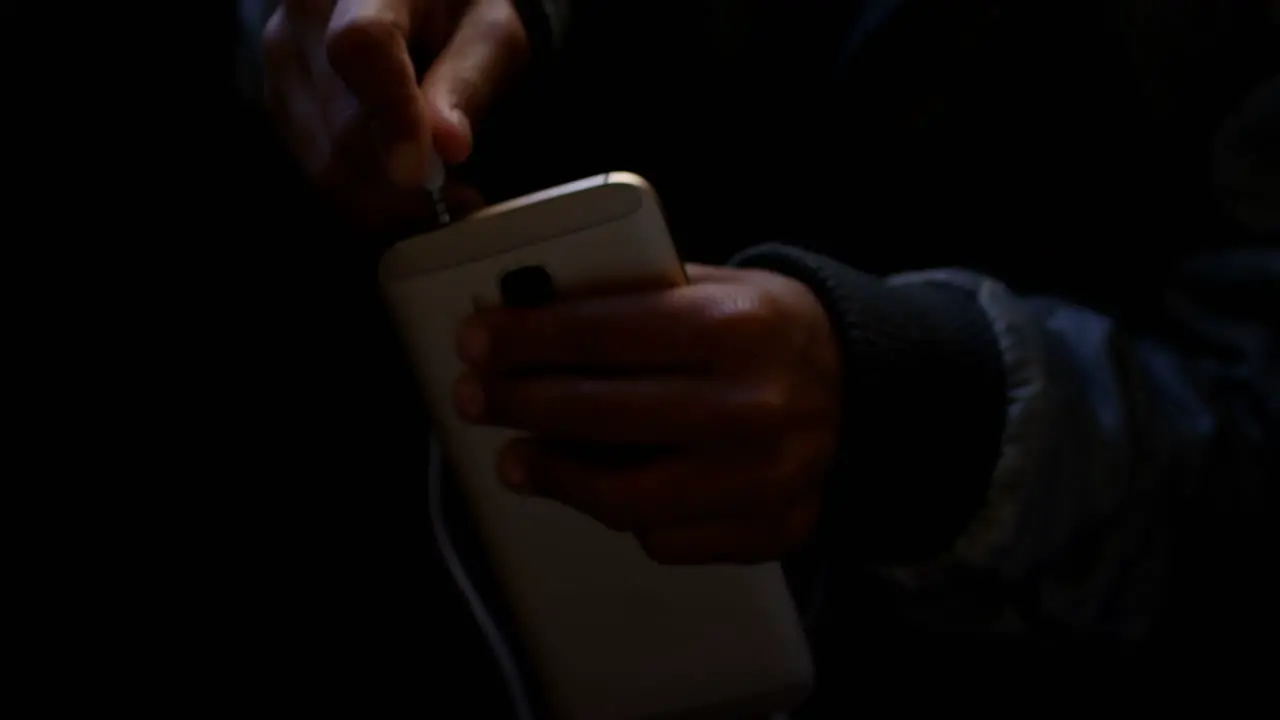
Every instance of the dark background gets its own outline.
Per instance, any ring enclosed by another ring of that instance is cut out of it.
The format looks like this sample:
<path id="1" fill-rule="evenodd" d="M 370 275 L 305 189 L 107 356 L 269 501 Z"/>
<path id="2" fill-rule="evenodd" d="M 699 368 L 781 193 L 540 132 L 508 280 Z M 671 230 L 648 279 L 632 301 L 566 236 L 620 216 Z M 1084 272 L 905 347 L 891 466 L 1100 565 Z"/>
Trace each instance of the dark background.
<path id="1" fill-rule="evenodd" d="M 877 273 L 954 263 L 992 272 L 1022 290 L 1058 293 L 1143 320 L 1147 292 L 1176 258 L 1194 250 L 1237 242 L 1210 198 L 1202 141 L 1222 112 L 1276 67 L 1251 3 L 1212 19 L 1239 40 L 1198 53 L 1160 74 L 1181 79 L 1155 100 L 1130 58 L 1133 30 L 1105 3 L 971 3 L 967 11 L 947 10 L 879 40 L 857 64 L 837 74 L 794 74 L 795 67 L 829 58 L 789 41 L 811 30 L 779 26 L 755 66 L 734 84 L 652 84 L 681 74 L 657 66 L 644 51 L 661 37 L 674 58 L 697 56 L 703 37 L 658 18 L 649 23 L 593 18 L 600 31 L 567 48 L 561 85 L 532 87 L 495 115 L 492 140 L 458 176 L 477 180 L 491 201 L 609 168 L 635 170 L 656 183 L 676 234 L 688 258 L 715 261 L 751 242 L 849 233 L 860 267 Z M 365 714 L 401 707 L 434 707 L 438 716 L 506 716 L 506 701 L 485 646 L 438 558 L 426 522 L 424 418 L 378 299 L 373 266 L 386 240 L 355 239 L 308 191 L 260 116 L 228 83 L 213 112 L 226 119 L 214 136 L 226 185 L 203 201 L 217 244 L 199 259 L 227 269 L 199 316 L 216 325 L 218 344 L 197 350 L 200 367 L 218 368 L 207 384 L 209 422 L 196 463 L 220 479 L 217 491 L 230 512 L 215 541 L 234 549 L 226 614 L 241 618 L 245 643 L 236 670 L 308 705 L 349 708 Z M 1146 696 L 1147 681 L 1198 675 L 1214 662 L 1190 649 L 1113 648 L 1075 637 L 1031 644 L 1012 638 L 903 635 L 896 600 L 868 586 L 864 607 L 851 608 L 861 640 L 823 682 L 846 687 L 870 708 L 936 694 L 1037 707 L 1048 698 Z M 621 58 L 609 80 L 637 89 L 635 96 L 601 94 L 595 57 Z M 666 98 L 674 105 L 709 109 L 674 125 L 667 107 L 635 98 Z M 742 197 L 783 211 L 742 215 Z M 515 128 L 500 119 L 519 115 L 520 103 L 538 104 Z"/>

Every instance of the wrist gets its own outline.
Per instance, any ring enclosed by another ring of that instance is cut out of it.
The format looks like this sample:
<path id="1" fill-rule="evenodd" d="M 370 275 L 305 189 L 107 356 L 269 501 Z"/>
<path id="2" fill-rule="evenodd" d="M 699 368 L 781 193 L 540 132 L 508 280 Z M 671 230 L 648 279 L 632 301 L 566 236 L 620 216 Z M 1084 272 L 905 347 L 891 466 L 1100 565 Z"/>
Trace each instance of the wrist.
<path id="1" fill-rule="evenodd" d="M 779 244 L 751 248 L 733 259 L 735 265 L 764 268 L 789 275 L 805 283 L 824 306 L 840 347 L 843 370 L 841 445 L 825 493 L 821 535 L 840 534 L 840 544 L 857 548 L 862 560 L 874 564 L 910 563 L 929 559 L 947 551 L 983 503 L 999 451 L 1006 405 L 1003 366 L 998 343 L 985 314 L 972 296 L 962 289 L 925 284 L 894 286 L 815 254 Z"/>

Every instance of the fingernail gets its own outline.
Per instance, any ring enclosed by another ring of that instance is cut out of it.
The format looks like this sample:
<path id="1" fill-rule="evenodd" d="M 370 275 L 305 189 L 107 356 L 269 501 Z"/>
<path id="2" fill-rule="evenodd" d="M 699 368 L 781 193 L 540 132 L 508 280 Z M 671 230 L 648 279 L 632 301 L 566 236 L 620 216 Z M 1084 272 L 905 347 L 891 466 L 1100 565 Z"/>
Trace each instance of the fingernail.
<path id="1" fill-rule="evenodd" d="M 464 419 L 474 422 L 478 422 L 484 419 L 485 401 L 483 389 L 478 379 L 470 374 L 465 374 L 458 379 L 455 391 L 455 402 L 458 412 Z"/>
<path id="2" fill-rule="evenodd" d="M 489 334 L 483 326 L 474 320 L 466 322 L 459 334 L 458 349 L 460 358 L 469 365 L 475 365 L 482 364 L 487 358 L 490 342 Z"/>
<path id="3" fill-rule="evenodd" d="M 452 123 L 460 132 L 468 132 L 470 123 L 465 113 L 459 107 L 452 106 L 447 109 L 446 113 L 448 121 Z"/>
<path id="4" fill-rule="evenodd" d="M 410 188 L 421 186 L 425 182 L 424 171 L 418 157 L 419 149 L 413 142 L 401 141 L 392 145 L 388 153 L 387 162 L 388 173 L 392 181 L 401 187 Z"/>
<path id="5" fill-rule="evenodd" d="M 529 493 L 528 450 L 524 441 L 517 440 L 509 443 L 505 446 L 499 458 L 498 465 L 499 478 L 504 485 L 513 491 L 522 494 Z"/>

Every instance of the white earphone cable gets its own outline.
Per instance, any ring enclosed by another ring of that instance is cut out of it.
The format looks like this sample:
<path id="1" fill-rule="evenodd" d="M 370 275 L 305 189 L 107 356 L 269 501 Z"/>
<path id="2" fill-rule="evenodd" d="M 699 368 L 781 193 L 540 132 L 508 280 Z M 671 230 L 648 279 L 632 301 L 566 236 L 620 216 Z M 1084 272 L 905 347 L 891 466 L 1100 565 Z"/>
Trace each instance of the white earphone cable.
<path id="1" fill-rule="evenodd" d="M 521 673 L 513 653 L 467 574 L 460 558 L 449 536 L 445 522 L 442 504 L 442 489 L 444 470 L 441 445 L 433 435 L 430 446 L 431 457 L 428 476 L 429 512 L 438 546 L 450 573 L 463 594 L 498 663 L 512 699 L 516 720 L 533 720 L 534 716 Z"/>

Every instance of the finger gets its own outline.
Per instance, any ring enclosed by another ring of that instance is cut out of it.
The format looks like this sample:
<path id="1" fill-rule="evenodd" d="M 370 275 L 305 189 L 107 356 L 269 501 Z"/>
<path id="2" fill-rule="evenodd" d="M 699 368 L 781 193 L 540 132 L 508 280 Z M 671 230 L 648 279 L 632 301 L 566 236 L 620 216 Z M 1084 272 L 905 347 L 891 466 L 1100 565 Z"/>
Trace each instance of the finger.
<path id="1" fill-rule="evenodd" d="M 698 523 L 643 532 L 638 535 L 641 546 L 652 559 L 663 564 L 760 563 L 778 560 L 804 543 L 816 525 L 819 505 L 816 497 L 806 497 L 780 516 L 770 516 Z"/>
<path id="2" fill-rule="evenodd" d="M 594 378 L 565 376 L 491 376 L 482 381 L 475 375 L 466 372 L 459 380 L 459 411 L 466 420 L 524 430 L 554 437 L 622 444 L 660 444 L 679 445 L 717 440 L 749 433 L 757 434 L 776 424 L 780 401 L 746 383 L 719 382 L 697 377 Z"/>
<path id="3" fill-rule="evenodd" d="M 296 45 L 285 10 L 281 7 L 276 9 L 268 18 L 262 33 L 264 70 L 268 80 L 278 77 L 293 77 L 302 75 L 305 68 Z M 279 86 L 273 82 L 273 86 Z"/>
<path id="4" fill-rule="evenodd" d="M 461 219 L 484 208 L 486 204 L 483 197 L 477 189 L 469 185 L 453 182 L 446 182 L 442 190 L 445 202 L 451 216 L 456 219 Z"/>
<path id="5" fill-rule="evenodd" d="M 332 69 L 327 56 L 327 31 L 336 3 L 332 0 L 285 0 L 280 7 L 284 14 L 300 61 L 305 68 L 306 80 L 298 89 L 308 94 L 313 102 L 323 109 L 330 138 L 343 123 L 345 116 L 351 114 L 358 107 L 358 103 Z"/>
<path id="6" fill-rule="evenodd" d="M 740 563 L 762 562 L 773 559 L 774 544 L 770 530 L 744 523 L 732 521 L 719 521 L 658 530 L 641 534 L 637 538 L 646 554 L 658 563 L 679 565 L 692 564 Z"/>
<path id="7" fill-rule="evenodd" d="M 278 8 L 269 19 L 263 32 L 264 98 L 268 111 L 281 131 L 284 140 L 305 171 L 316 176 L 328 162 L 327 140 L 329 135 L 325 112 L 319 98 L 308 92 L 310 74 L 306 63 L 297 46 L 297 41 L 283 8 Z"/>
<path id="8" fill-rule="evenodd" d="M 556 500 L 587 514 L 613 529 L 626 531 L 683 525 L 697 521 L 753 513 L 787 503 L 795 488 L 782 483 L 762 482 L 747 464 L 715 455 L 674 452 L 640 454 L 622 451 L 623 460 L 594 457 L 558 443 L 525 438 L 511 441 L 499 455 L 499 471 L 504 483 L 517 492 L 534 494 Z"/>
<path id="9" fill-rule="evenodd" d="M 739 356 L 750 349 L 749 343 L 759 334 L 757 309 L 734 288 L 704 285 L 640 293 L 565 300 L 541 308 L 501 308 L 484 311 L 463 324 L 458 341 L 459 356 L 467 363 L 501 369 L 593 368 L 604 370 L 697 370 L 709 368 L 718 358 Z"/>
<path id="10" fill-rule="evenodd" d="M 332 131 L 329 162 L 317 178 L 321 186 L 332 193 L 334 197 L 358 215 L 361 221 L 384 216 L 396 194 L 386 178 L 371 129 L 363 112 L 358 109 L 351 113 Z M 338 117 L 330 113 L 331 119 Z"/>
<path id="11" fill-rule="evenodd" d="M 706 265 L 695 263 L 685 263 L 686 276 L 690 284 L 701 284 L 733 282 L 743 271 L 739 268 Z"/>
<path id="12" fill-rule="evenodd" d="M 317 178 L 321 185 L 329 189 L 348 186 L 357 188 L 376 184 L 378 190 L 389 184 L 366 113 L 350 95 L 343 92 L 337 94 L 343 97 L 330 97 L 325 113 L 328 125 L 328 161 Z"/>
<path id="13" fill-rule="evenodd" d="M 406 187 L 420 185 L 426 175 L 432 147 L 429 119 L 418 88 L 416 75 L 406 42 L 411 30 L 410 4 L 393 0 L 340 0 L 335 7 L 329 23 L 325 45 L 329 65 L 361 105 L 378 131 L 389 174 L 396 183 Z"/>
<path id="14" fill-rule="evenodd" d="M 425 188 L 408 189 L 391 185 L 384 176 L 368 177 L 363 183 L 350 185 L 346 190 L 357 197 L 356 210 L 363 228 L 399 239 L 439 227 L 433 197 Z M 483 199 L 473 188 L 447 182 L 442 189 L 450 221 L 455 222 L 484 207 Z"/>
<path id="15" fill-rule="evenodd" d="M 371 235 L 385 235 L 394 240 L 420 233 L 425 223 L 429 221 L 430 198 L 425 190 L 414 191 L 393 186 L 382 177 L 366 176 L 365 180 L 353 179 L 341 186 L 333 188 L 333 195 L 359 229 Z"/>
<path id="16" fill-rule="evenodd" d="M 421 85 L 433 123 L 434 140 L 443 160 L 452 164 L 464 161 L 470 154 L 473 142 L 473 124 L 489 105 L 495 91 L 509 79 L 523 63 L 528 53 L 528 38 L 511 2 L 484 0 L 473 5 L 462 18 L 453 36 L 427 72 Z"/>
<path id="17" fill-rule="evenodd" d="M 329 187 L 349 206 L 351 212 L 362 228 L 372 232 L 410 234 L 420 230 L 423 225 L 432 215 L 433 204 L 429 191 L 421 186 L 404 187 L 396 185 L 387 177 L 384 164 L 378 156 L 375 132 L 361 111 L 350 119 L 337 135 L 333 160 L 326 173 L 333 182 Z M 446 187 L 446 202 L 455 203 L 455 192 Z"/>

